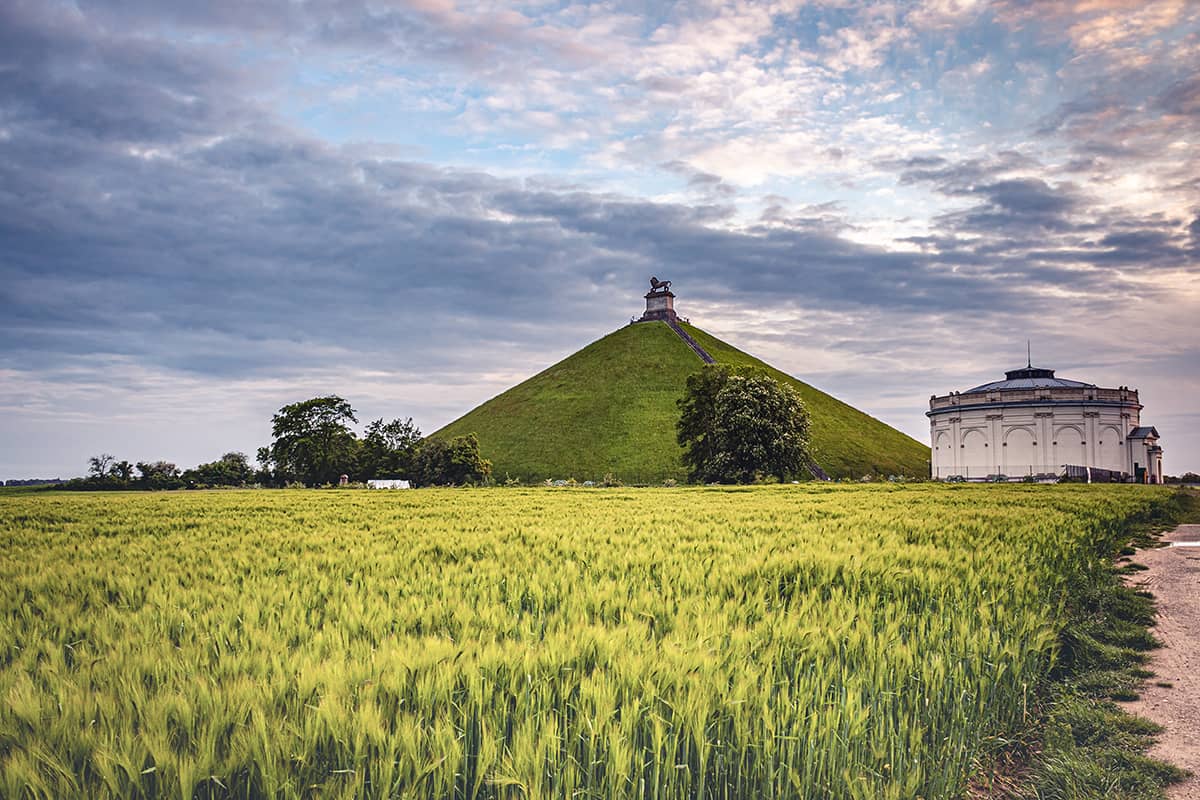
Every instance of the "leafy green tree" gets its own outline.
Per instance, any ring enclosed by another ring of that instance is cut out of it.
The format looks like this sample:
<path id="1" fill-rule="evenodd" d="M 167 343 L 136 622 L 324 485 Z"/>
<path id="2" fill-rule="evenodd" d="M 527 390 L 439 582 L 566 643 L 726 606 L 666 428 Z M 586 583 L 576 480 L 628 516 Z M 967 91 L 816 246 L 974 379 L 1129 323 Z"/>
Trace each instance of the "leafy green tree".
<path id="1" fill-rule="evenodd" d="M 681 414 L 677 424 L 677 440 L 685 449 L 682 460 L 689 471 L 689 479 L 696 483 L 708 481 L 709 465 L 713 460 L 718 444 L 716 426 L 716 409 L 717 395 L 727 382 L 731 373 L 727 367 L 714 365 L 704 368 L 688 377 L 684 396 L 678 402 Z"/>
<path id="2" fill-rule="evenodd" d="M 256 460 L 258 467 L 255 473 L 255 480 L 260 483 L 267 485 L 271 485 L 275 484 L 275 477 L 272 469 L 271 448 L 267 446 L 257 448 L 256 455 Z"/>
<path id="3" fill-rule="evenodd" d="M 249 465 L 247 456 L 240 452 L 231 452 L 223 455 L 220 460 L 200 465 L 183 473 L 183 480 L 189 486 L 243 486 L 252 481 L 254 477 L 254 469 Z"/>
<path id="4" fill-rule="evenodd" d="M 362 441 L 360 460 L 359 477 L 364 480 L 377 477 L 406 478 L 410 476 L 414 456 L 422 437 L 421 432 L 410 417 L 406 420 L 396 419 L 386 423 L 382 418 L 369 423 Z"/>
<path id="5" fill-rule="evenodd" d="M 412 473 L 412 478 L 418 486 L 433 486 L 458 485 L 483 482 L 491 475 L 492 463 L 481 457 L 478 440 L 474 434 L 452 438 L 448 441 L 434 438 L 425 439 L 416 449 Z"/>
<path id="6" fill-rule="evenodd" d="M 679 402 L 681 414 L 677 427 L 678 441 L 685 450 L 683 459 L 692 481 L 727 483 L 750 483 L 772 475 L 781 481 L 804 473 L 809 459 L 809 416 L 795 390 L 762 373 L 752 371 L 732 372 L 725 366 L 713 365 L 688 378 L 686 395 Z"/>
<path id="7" fill-rule="evenodd" d="M 109 475 L 115 462 L 115 457 L 107 453 L 95 456 L 89 458 L 89 464 L 88 473 L 89 477 L 102 478 Z"/>
<path id="8" fill-rule="evenodd" d="M 154 462 L 137 462 L 136 467 L 140 474 L 138 484 L 142 487 L 148 489 L 176 489 L 184 486 L 180 471 L 174 463 L 159 460 Z"/>
<path id="9" fill-rule="evenodd" d="M 75 490 L 118 490 L 130 488 L 133 467 L 126 461 L 117 461 L 115 457 L 107 453 L 95 456 L 88 459 L 88 473 L 86 478 L 69 480 L 63 484 L 64 488 Z"/>
<path id="10" fill-rule="evenodd" d="M 272 427 L 273 441 L 267 454 L 276 481 L 300 480 L 309 485 L 336 482 L 340 474 L 350 472 L 353 468 L 358 455 L 359 441 L 347 423 L 357 422 L 354 410 L 346 400 L 335 395 L 316 398 L 284 406 L 273 416 Z"/>

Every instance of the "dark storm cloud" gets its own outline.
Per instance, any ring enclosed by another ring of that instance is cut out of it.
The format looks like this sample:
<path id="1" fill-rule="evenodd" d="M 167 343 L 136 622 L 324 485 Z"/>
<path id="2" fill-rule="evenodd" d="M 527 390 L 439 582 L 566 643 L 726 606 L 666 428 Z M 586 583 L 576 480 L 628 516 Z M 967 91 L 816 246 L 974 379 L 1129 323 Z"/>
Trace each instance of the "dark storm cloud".
<path id="1" fill-rule="evenodd" d="M 929 183 L 946 195 L 968 195 L 974 192 L 977 184 L 996 181 L 999 176 L 1019 169 L 1035 169 L 1040 166 L 1035 160 L 1014 151 L 1001 151 L 989 159 L 970 159 L 953 162 L 941 156 L 919 155 L 901 159 L 884 160 L 877 164 L 880 168 L 897 173 L 901 184 Z"/>
<path id="2" fill-rule="evenodd" d="M 1079 123 L 1087 123 L 1124 105 L 1121 95 L 1110 89 L 1103 91 L 1098 90 L 1063 102 L 1051 113 L 1043 119 L 1035 132 L 1040 136 L 1046 136 L 1058 133 Z"/>
<path id="3" fill-rule="evenodd" d="M 942 184 L 938 187 L 947 194 L 982 201 L 965 209 L 940 215 L 936 221 L 946 229 L 966 232 L 1013 236 L 1027 235 L 1032 232 L 1067 232 L 1077 229 L 1070 213 L 1080 205 L 1071 186 L 1063 185 L 1053 187 L 1038 177 L 1009 178 L 976 184 Z"/>
<path id="4" fill-rule="evenodd" d="M 1074 199 L 1061 190 L 1052 189 L 1044 180 L 1033 178 L 1003 180 L 982 186 L 978 191 L 986 197 L 991 205 L 1015 215 L 1047 215 L 1060 216 L 1071 210 L 1075 203 Z"/>
<path id="5" fill-rule="evenodd" d="M 1181 52 L 1178 57 L 1157 59 L 1128 69 L 1115 69 L 1080 75 L 1074 85 L 1077 94 L 1062 102 L 1041 120 L 1035 131 L 1037 138 L 1060 138 L 1075 165 L 1089 165 L 1094 177 L 1117 174 L 1133 169 L 1144 169 L 1176 142 L 1200 133 L 1200 80 L 1197 76 L 1197 60 L 1193 53 Z"/>
<path id="6" fill-rule="evenodd" d="M 1045 249 L 1044 231 L 1074 231 L 1082 254 L 1118 252 L 1147 258 L 1170 241 L 1133 228 L 1087 247 L 1086 226 L 1072 221 L 1082 202 L 1070 186 L 1010 172 L 1030 166 L 1018 153 L 1000 153 L 993 161 L 953 162 L 924 155 L 893 166 L 907 182 L 926 182 L 966 204 L 914 253 L 853 243 L 832 206 L 774 213 L 756 228 L 733 228 L 734 209 L 722 200 L 721 178 L 678 163 L 673 168 L 710 197 L 697 204 L 662 203 L 372 157 L 309 139 L 283 126 L 250 100 L 248 73 L 215 50 L 194 51 L 170 38 L 122 35 L 121 15 L 158 14 L 163 23 L 252 28 L 303 26 L 290 4 L 275 18 L 237 3 L 178 7 L 125 3 L 106 6 L 107 25 L 41 4 L 12 4 L 1 7 L 0 112 L 4 133 L 0 141 L 0 365 L 25 368 L 85 354 L 135 358 L 138 362 L 211 375 L 266 374 L 322 365 L 361 365 L 438 374 L 478 363 L 479 348 L 534 343 L 613 326 L 639 309 L 641 286 L 648 274 L 666 275 L 698 301 L 906 313 L 952 308 L 979 314 L 1029 313 L 1039 307 L 1039 292 L 1062 282 L 1104 295 L 1121 287 L 1120 279 L 1102 271 L 1080 274 L 1027 254 Z"/>
<path id="7" fill-rule="evenodd" d="M 1200 76 L 1192 75 L 1176 82 L 1168 87 L 1156 99 L 1154 106 L 1167 113 L 1184 116 L 1190 116 L 1200 114 Z"/>
<path id="8" fill-rule="evenodd" d="M 250 82 L 215 53 L 138 37 L 98 31 L 89 21 L 72 14 L 56 13 L 52 4 L 18 2 L 0 5 L 0 98 L 6 123 L 35 129 L 45 134 L 98 143 L 164 143 L 222 128 L 248 113 L 237 92 Z"/>
<path id="9" fill-rule="evenodd" d="M 792 208 L 784 198 L 773 198 L 763 210 L 759 219 L 761 223 L 778 225 L 798 231 L 805 231 L 811 233 L 822 233 L 832 236 L 837 236 L 857 229 L 849 220 L 845 208 L 837 201 L 808 205 L 798 208 Z"/>
<path id="10" fill-rule="evenodd" d="M 937 233 L 905 240 L 918 245 L 932 258 L 959 265 L 986 265 L 986 272 L 1049 284 L 1055 283 L 1104 296 L 1128 287 L 1126 277 L 1107 270 L 1120 267 L 1179 267 L 1189 264 L 1186 222 L 1159 214 L 1137 215 L 1107 207 L 1067 180 L 1052 184 L 1044 176 L 1050 172 L 1034 161 L 1016 153 L 1003 152 L 990 159 L 972 159 L 955 162 L 939 157 L 919 157 L 885 162 L 879 166 L 897 172 L 901 184 L 927 184 L 941 194 L 967 205 L 934 217 Z M 1093 271 L 1064 269 L 1063 263 L 1096 267 Z"/>
<path id="11" fill-rule="evenodd" d="M 182 2 L 178 0 L 77 0 L 77 6 L 90 17 L 112 23 L 130 24 L 151 21 L 179 26 L 242 31 L 271 30 L 285 30 L 299 26 L 309 8 L 317 4 L 305 2 L 297 3 L 275 0 L 260 0 L 254 3 L 247 3 L 240 0 L 208 0 L 202 3 Z"/>
<path id="12" fill-rule="evenodd" d="M 736 188 L 724 182 L 721 176 L 694 168 L 688 163 L 678 160 L 673 160 L 659 165 L 662 169 L 680 176 L 686 179 L 688 187 L 712 198 L 725 197 L 731 197 L 736 194 Z"/>
<path id="13" fill-rule="evenodd" d="M 554 61 L 569 64 L 585 63 L 600 55 L 532 22 L 519 12 L 500 9 L 475 9 L 464 11 L 435 4 L 384 4 L 361 0 L 264 0 L 252 3 L 223 0 L 212 2 L 189 2 L 182 0 L 85 0 L 78 5 L 88 17 L 107 24 L 115 29 L 129 26 L 171 32 L 179 29 L 199 31 L 239 39 L 255 37 L 301 48 L 318 48 L 353 52 L 359 57 L 379 58 L 386 55 L 389 61 L 423 59 L 488 71 L 494 78 L 517 77 L 534 61 Z"/>
<path id="14" fill-rule="evenodd" d="M 294 367 L 322 356 L 280 343 L 332 346 L 370 360 L 378 347 L 403 341 L 408 362 L 430 366 L 451 362 L 480 335 L 526 339 L 586 321 L 602 326 L 619 322 L 611 297 L 628 293 L 632 312 L 645 273 L 669 273 L 699 299 L 786 302 L 798 296 L 827 305 L 923 306 L 934 290 L 966 307 L 1005 302 L 1006 290 L 939 275 L 924 256 L 888 253 L 825 234 L 782 228 L 735 231 L 712 226 L 729 218 L 728 207 L 661 204 L 582 192 L 546 192 L 476 173 L 434 169 L 425 165 L 360 161 L 348 153 L 277 135 L 272 140 L 243 136 L 149 160 L 98 147 L 67 165 L 53 163 L 53 149 L 24 135 L 0 145 L 0 153 L 22 152 L 21 167 L 5 159 L 30 191 L 4 204 L 6 291 L 2 296 L 7 364 L 36 363 L 52 352 L 125 354 L 168 366 L 217 374 Z M 96 188 L 63 198 L 54 192 L 59 184 Z M 546 286 L 554 287 L 554 303 L 546 304 Z M 600 301 L 589 293 L 603 287 Z"/>
<path id="15" fill-rule="evenodd" d="M 1037 174 L 1041 166 L 1031 159 L 1007 150 L 988 160 L 975 159 L 952 162 L 940 157 L 919 157 L 898 161 L 884 162 L 880 166 L 897 172 L 901 184 L 927 184 L 941 194 L 975 204 L 942 215 L 938 220 L 944 228 L 961 232 L 1018 234 L 1023 231 L 1067 231 L 1075 228 L 1069 217 L 1082 203 L 1073 184 L 1063 183 L 1053 186 Z"/>

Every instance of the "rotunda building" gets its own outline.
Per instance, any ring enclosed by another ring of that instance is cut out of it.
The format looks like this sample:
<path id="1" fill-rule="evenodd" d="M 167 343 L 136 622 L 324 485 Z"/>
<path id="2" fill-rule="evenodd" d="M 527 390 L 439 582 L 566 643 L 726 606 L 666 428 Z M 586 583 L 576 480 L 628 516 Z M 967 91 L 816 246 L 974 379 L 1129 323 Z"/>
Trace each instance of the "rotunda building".
<path id="1" fill-rule="evenodd" d="M 1076 478 L 1094 481 L 1162 482 L 1162 451 L 1157 430 L 1141 424 L 1138 391 L 1127 387 L 1104 388 L 1088 383 L 1055 377 L 1055 370 L 1027 366 L 1006 373 L 1006 379 L 930 399 L 931 469 L 933 479 L 981 481 Z"/>

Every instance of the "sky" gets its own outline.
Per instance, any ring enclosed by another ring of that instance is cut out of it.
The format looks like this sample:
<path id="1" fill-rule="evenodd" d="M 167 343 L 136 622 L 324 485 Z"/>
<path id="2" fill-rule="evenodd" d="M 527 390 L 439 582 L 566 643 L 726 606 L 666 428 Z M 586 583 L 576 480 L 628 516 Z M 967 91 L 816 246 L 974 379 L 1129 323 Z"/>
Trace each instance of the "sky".
<path id="1" fill-rule="evenodd" d="M 840 2 L 490 2 L 351 0 L 3 0 L 0 4 L 0 479 L 83 475 L 91 455 L 192 465 L 269 443 L 271 415 L 284 404 L 331 393 L 348 398 L 362 421 L 411 416 L 426 433 L 641 314 L 649 276 L 673 280 L 677 310 L 702 328 L 926 442 L 928 397 L 990 381 L 1032 359 L 1065 378 L 1140 389 L 1144 422 L 1160 430 L 1168 475 L 1200 467 L 1200 4 L 1187 0 Z"/>

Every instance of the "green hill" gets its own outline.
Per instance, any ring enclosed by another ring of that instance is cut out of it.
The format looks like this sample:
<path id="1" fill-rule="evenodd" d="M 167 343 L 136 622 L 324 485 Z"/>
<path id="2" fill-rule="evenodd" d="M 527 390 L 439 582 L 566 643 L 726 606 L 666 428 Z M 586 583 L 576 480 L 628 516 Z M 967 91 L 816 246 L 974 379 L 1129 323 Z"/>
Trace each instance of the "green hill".
<path id="1" fill-rule="evenodd" d="M 686 477 L 675 436 L 676 402 L 682 395 L 687 377 L 704 366 L 698 356 L 663 322 L 644 322 L 617 330 L 478 407 L 433 434 L 441 439 L 474 432 L 478 437 L 483 455 L 493 461 L 495 478 L 502 480 L 507 476 L 528 481 L 569 477 L 598 480 L 610 472 L 625 482 L 656 483 L 668 478 L 682 480 Z M 815 460 L 833 477 L 885 474 L 928 475 L 929 448 L 883 423 L 690 325 L 682 326 L 718 363 L 760 368 L 797 389 L 811 414 Z"/>

